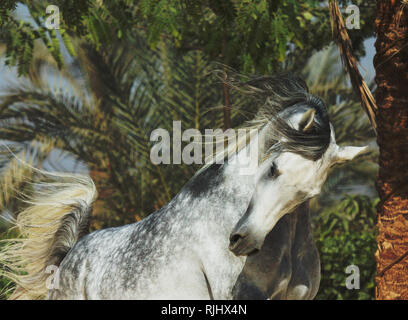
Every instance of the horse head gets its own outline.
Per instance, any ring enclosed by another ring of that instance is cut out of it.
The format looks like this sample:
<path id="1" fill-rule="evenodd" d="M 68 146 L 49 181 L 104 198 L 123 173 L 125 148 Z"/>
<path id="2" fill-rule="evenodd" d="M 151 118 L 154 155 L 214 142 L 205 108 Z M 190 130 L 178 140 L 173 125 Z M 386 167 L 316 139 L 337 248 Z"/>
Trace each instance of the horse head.
<path id="1" fill-rule="evenodd" d="M 261 112 L 261 116 L 264 120 L 262 145 L 260 149 L 263 156 L 253 176 L 255 186 L 253 194 L 245 213 L 235 226 L 230 235 L 230 249 L 236 256 L 249 255 L 255 253 L 260 250 L 267 235 L 284 215 L 292 212 L 298 205 L 319 194 L 328 174 L 330 168 L 337 164 L 348 161 L 365 152 L 368 147 L 341 147 L 336 144 L 334 130 L 329 121 L 326 108 L 322 100 L 308 93 L 307 88 L 301 80 L 294 78 L 281 79 L 269 78 L 263 78 L 263 81 L 257 80 L 256 89 L 268 94 L 266 105 Z"/>

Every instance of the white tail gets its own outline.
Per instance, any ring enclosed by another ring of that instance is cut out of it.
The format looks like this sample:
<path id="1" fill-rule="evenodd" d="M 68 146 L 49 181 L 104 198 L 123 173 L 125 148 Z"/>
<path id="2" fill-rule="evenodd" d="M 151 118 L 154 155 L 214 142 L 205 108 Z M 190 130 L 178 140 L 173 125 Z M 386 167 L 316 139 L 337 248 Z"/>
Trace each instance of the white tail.
<path id="1" fill-rule="evenodd" d="M 47 267 L 59 265 L 67 253 L 82 236 L 88 233 L 89 224 L 92 208 L 92 204 L 97 195 L 95 185 L 89 177 L 80 175 L 48 173 L 41 171 L 44 175 L 52 178 L 55 182 L 34 184 L 35 196 L 27 200 L 29 207 L 20 213 L 13 222 L 20 234 L 18 238 L 2 240 L 2 245 L 0 251 L 0 275 L 8 278 L 15 283 L 16 287 L 11 295 L 10 299 L 44 299 L 47 295 L 48 290 L 46 284 L 47 278 L 51 275 L 46 272 Z"/>

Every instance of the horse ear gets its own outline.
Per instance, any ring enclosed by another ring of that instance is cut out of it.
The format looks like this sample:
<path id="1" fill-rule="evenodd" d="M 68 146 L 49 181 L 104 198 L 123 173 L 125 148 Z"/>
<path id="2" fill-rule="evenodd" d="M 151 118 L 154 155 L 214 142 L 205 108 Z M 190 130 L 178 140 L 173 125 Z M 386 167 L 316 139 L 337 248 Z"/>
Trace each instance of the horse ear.
<path id="1" fill-rule="evenodd" d="M 333 163 L 340 163 L 348 161 L 353 159 L 359 155 L 366 153 L 369 151 L 369 146 L 361 147 L 345 146 L 347 147 L 338 147 L 338 149 L 333 159 Z"/>
<path id="2" fill-rule="evenodd" d="M 313 126 L 314 119 L 315 115 L 315 109 L 308 109 L 310 110 L 306 111 L 299 122 L 299 131 L 308 132 L 312 130 Z"/>

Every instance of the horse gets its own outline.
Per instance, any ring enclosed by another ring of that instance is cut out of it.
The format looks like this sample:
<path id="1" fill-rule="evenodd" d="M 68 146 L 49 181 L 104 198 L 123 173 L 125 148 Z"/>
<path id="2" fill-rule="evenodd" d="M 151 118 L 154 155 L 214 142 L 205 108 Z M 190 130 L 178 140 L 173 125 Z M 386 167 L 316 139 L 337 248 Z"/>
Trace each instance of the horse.
<path id="1" fill-rule="evenodd" d="M 52 173 L 56 182 L 41 185 L 30 206 L 19 214 L 15 222 L 24 237 L 9 241 L 0 253 L 0 261 L 9 270 L 2 272 L 16 283 L 12 299 L 226 299 L 313 299 L 317 293 L 320 280 L 320 265 L 318 252 L 313 240 L 308 205 L 310 199 L 318 195 L 331 167 L 354 158 L 367 151 L 367 147 L 340 147 L 336 144 L 333 127 L 330 123 L 327 109 L 323 101 L 310 93 L 304 81 L 297 77 L 286 75 L 257 77 L 241 83 L 235 82 L 254 102 L 260 104 L 259 110 L 247 127 L 257 129 L 255 135 L 237 140 L 233 146 L 234 153 L 227 152 L 206 165 L 196 173 L 167 205 L 136 223 L 89 232 L 89 223 L 92 213 L 92 204 L 97 196 L 95 185 L 88 176 Z M 245 162 L 255 169 L 251 173 L 239 174 Z M 256 150 L 257 157 L 248 156 L 249 150 Z"/>

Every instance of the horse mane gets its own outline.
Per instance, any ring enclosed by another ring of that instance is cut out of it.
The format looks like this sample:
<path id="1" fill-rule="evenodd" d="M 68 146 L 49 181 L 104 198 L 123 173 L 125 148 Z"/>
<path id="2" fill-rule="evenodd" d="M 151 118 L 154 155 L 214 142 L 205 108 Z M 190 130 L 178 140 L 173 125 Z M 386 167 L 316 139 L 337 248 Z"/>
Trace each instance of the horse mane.
<path id="1" fill-rule="evenodd" d="M 220 77 L 228 87 L 247 96 L 247 108 L 251 108 L 255 105 L 260 106 L 253 119 L 246 122 L 242 128 L 248 130 L 262 130 L 268 123 L 272 123 L 271 129 L 266 133 L 265 146 L 265 154 L 260 155 L 260 159 L 265 159 L 271 152 L 279 150 L 293 152 L 313 161 L 320 159 L 330 144 L 330 135 L 331 131 L 327 108 L 320 98 L 309 93 L 306 83 L 300 78 L 288 73 L 282 73 L 271 76 L 250 77 L 234 74 Z M 300 111 L 306 111 L 311 108 L 316 111 L 312 130 L 305 132 L 297 130 L 288 124 L 287 119 L 290 115 Z M 238 152 L 247 146 L 252 139 L 248 133 L 244 138 L 237 139 L 233 145 L 228 145 L 227 151 L 222 155 L 216 154 L 214 159 L 225 158 L 231 154 Z"/>

